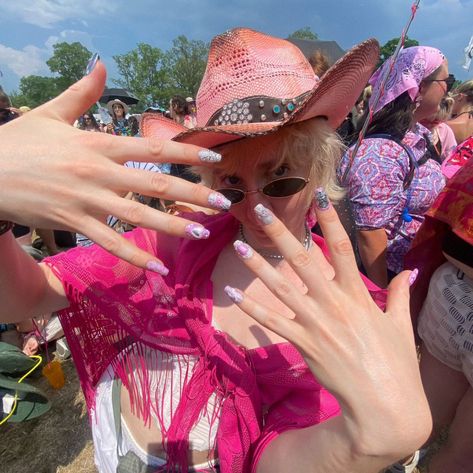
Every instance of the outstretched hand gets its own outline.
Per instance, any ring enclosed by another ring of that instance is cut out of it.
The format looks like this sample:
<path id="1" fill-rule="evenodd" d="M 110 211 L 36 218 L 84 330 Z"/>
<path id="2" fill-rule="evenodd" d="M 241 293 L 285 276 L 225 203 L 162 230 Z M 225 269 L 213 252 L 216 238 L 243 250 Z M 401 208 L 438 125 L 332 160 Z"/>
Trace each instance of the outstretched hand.
<path id="1" fill-rule="evenodd" d="M 224 197 L 203 186 L 190 183 L 167 175 L 123 167 L 126 161 L 183 163 L 193 165 L 208 165 L 220 159 L 219 155 L 192 145 L 184 145 L 169 141 L 112 136 L 104 133 L 91 133 L 76 129 L 70 125 L 97 101 L 103 91 L 106 75 L 105 67 L 99 61 L 93 71 L 56 98 L 0 128 L 0 187 L 2 191 L 0 202 L 0 220 L 9 220 L 36 228 L 63 229 L 82 233 L 115 255 L 141 267 L 160 268 L 158 261 L 117 234 L 105 224 L 106 217 L 111 214 L 131 224 L 179 236 L 194 238 L 207 238 L 208 234 L 203 227 L 181 218 L 163 213 L 122 197 L 129 191 L 164 199 L 190 202 L 200 206 L 227 209 L 230 204 Z"/>
<path id="2" fill-rule="evenodd" d="M 293 343 L 304 357 L 316 378 L 336 396 L 353 429 L 353 435 L 366 435 L 373 444 L 378 446 L 380 452 L 396 434 L 394 442 L 400 453 L 410 451 L 413 436 L 419 446 L 428 434 L 430 422 L 429 408 L 422 388 L 412 327 L 409 312 L 409 279 L 413 277 L 410 272 L 403 272 L 390 284 L 386 311 L 381 310 L 372 299 L 358 271 L 351 243 L 333 207 L 329 202 L 324 192 L 319 190 L 317 217 L 330 253 L 330 264 L 334 270 L 331 276 L 320 268 L 324 254 L 315 244 L 309 253 L 276 216 L 260 204 L 254 209 L 262 222 L 262 228 L 307 287 L 305 295 L 255 251 L 243 242 L 235 241 L 235 248 L 244 263 L 295 315 L 292 319 L 277 313 L 274 308 L 265 306 L 235 288 L 227 287 L 226 292 L 239 307 L 258 322 Z"/>

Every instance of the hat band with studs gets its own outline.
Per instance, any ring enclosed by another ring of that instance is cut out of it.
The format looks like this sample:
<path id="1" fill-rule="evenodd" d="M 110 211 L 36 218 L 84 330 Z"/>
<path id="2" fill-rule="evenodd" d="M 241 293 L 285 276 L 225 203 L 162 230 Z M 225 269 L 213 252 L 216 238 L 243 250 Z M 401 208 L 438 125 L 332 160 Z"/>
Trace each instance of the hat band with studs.
<path id="1" fill-rule="evenodd" d="M 282 121 L 289 117 L 303 102 L 309 91 L 294 98 L 288 99 L 275 98 L 266 96 L 254 96 L 241 99 L 236 99 L 224 105 L 211 116 L 206 126 L 217 126 L 238 124 L 259 123 L 267 121 L 270 122 Z"/>

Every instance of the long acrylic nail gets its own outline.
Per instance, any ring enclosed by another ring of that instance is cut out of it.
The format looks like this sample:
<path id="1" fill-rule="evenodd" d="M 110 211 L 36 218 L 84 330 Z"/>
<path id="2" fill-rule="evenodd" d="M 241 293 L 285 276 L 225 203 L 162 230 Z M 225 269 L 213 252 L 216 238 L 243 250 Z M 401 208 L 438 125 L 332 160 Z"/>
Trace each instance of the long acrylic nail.
<path id="1" fill-rule="evenodd" d="M 239 290 L 234 288 L 230 286 L 225 286 L 224 290 L 227 295 L 233 302 L 237 303 L 241 303 L 243 299 L 243 295 Z"/>
<path id="2" fill-rule="evenodd" d="M 265 225 L 271 224 L 273 221 L 273 216 L 271 212 L 265 207 L 261 204 L 259 204 L 255 206 L 254 211 L 258 219 Z"/>
<path id="3" fill-rule="evenodd" d="M 412 270 L 409 276 L 409 286 L 412 286 L 415 282 L 418 276 L 419 272 L 420 271 L 416 268 L 413 270 Z"/>
<path id="4" fill-rule="evenodd" d="M 98 53 L 94 53 L 91 58 L 90 58 L 86 67 L 85 75 L 89 75 L 92 72 L 96 65 L 100 57 Z"/>
<path id="5" fill-rule="evenodd" d="M 210 236 L 210 231 L 201 225 L 194 223 L 190 223 L 192 224 L 188 224 L 185 228 L 185 231 L 188 236 L 195 239 L 206 239 Z"/>
<path id="6" fill-rule="evenodd" d="M 239 240 L 236 240 L 233 244 L 234 247 L 237 252 L 242 258 L 247 259 L 251 258 L 253 255 L 253 251 L 251 247 L 247 244 Z"/>
<path id="7" fill-rule="evenodd" d="M 151 260 L 146 264 L 146 268 L 151 271 L 155 272 L 161 275 L 166 276 L 169 274 L 169 269 L 167 268 L 161 263 L 155 260 Z"/>
<path id="8" fill-rule="evenodd" d="M 210 150 L 204 149 L 198 152 L 199 159 L 203 162 L 207 162 L 211 163 L 220 162 L 222 158 L 220 154 Z"/>
<path id="9" fill-rule="evenodd" d="M 316 205 L 319 210 L 327 210 L 330 206 L 330 202 L 326 193 L 323 188 L 320 187 L 315 190 L 315 201 Z"/>
<path id="10" fill-rule="evenodd" d="M 217 192 L 213 192 L 209 195 L 208 200 L 209 204 L 213 207 L 217 209 L 223 210 L 227 210 L 229 209 L 231 205 L 231 201 L 226 198 L 221 194 Z"/>

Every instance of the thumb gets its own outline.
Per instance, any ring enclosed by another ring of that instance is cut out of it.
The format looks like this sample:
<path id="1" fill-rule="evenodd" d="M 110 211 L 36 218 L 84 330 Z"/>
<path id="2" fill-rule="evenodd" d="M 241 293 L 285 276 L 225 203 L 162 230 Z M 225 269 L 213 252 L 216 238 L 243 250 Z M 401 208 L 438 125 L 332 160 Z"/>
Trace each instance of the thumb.
<path id="1" fill-rule="evenodd" d="M 34 110 L 35 113 L 42 112 L 52 117 L 71 124 L 82 114 L 89 110 L 92 105 L 95 104 L 102 94 L 104 89 L 106 78 L 106 69 L 102 62 L 99 60 L 92 71 L 77 82 L 72 85 L 65 91 L 55 98 Z"/>
<path id="2" fill-rule="evenodd" d="M 410 299 L 410 286 L 409 281 L 412 271 L 403 271 L 394 278 L 388 286 L 387 305 L 387 311 L 390 317 L 401 324 L 409 324 L 411 327 L 410 309 L 409 305 Z"/>

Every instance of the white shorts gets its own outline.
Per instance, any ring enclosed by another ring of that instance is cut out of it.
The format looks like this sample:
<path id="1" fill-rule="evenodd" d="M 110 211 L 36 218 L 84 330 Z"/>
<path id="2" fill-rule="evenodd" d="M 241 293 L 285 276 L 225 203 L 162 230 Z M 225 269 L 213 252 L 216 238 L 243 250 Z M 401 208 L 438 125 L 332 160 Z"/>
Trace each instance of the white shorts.
<path id="1" fill-rule="evenodd" d="M 436 270 L 431 279 L 428 294 L 421 311 L 418 326 L 418 332 L 430 354 L 446 365 L 455 370 L 463 372 L 469 382 L 473 387 L 473 280 L 448 261 Z"/>

